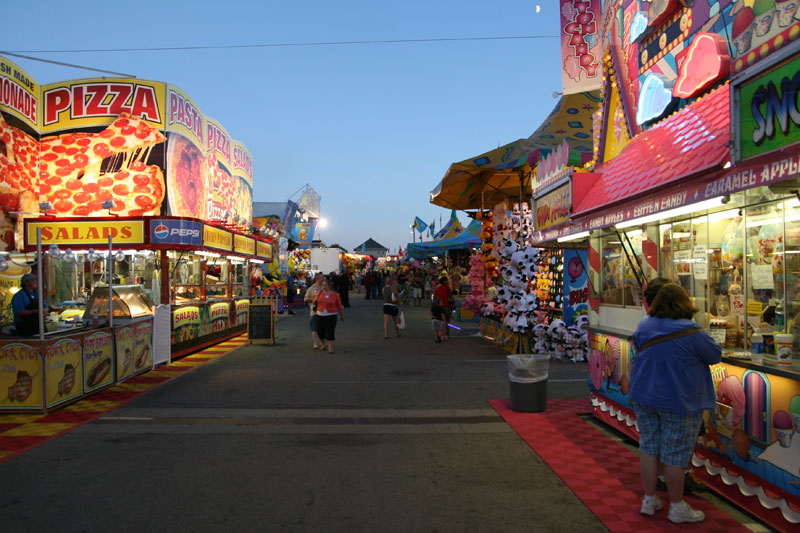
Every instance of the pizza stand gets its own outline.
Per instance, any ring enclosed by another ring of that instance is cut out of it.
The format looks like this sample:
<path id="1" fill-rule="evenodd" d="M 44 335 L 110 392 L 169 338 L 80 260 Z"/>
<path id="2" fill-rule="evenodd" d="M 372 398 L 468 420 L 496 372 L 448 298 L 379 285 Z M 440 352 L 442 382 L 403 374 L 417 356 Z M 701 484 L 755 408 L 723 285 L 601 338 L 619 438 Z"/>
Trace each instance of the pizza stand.
<path id="1" fill-rule="evenodd" d="M 42 227 L 35 227 L 36 272 L 42 283 L 39 293 L 39 334 L 36 338 L 25 337 L 3 338 L 0 342 L 0 379 L 3 385 L 0 389 L 5 393 L 0 400 L 0 411 L 48 411 L 70 403 L 152 367 L 152 323 L 153 305 L 138 286 L 97 286 L 87 307 L 88 313 L 67 301 L 68 308 L 59 317 L 43 315 L 43 295 L 52 283 L 52 279 L 44 275 L 55 262 L 75 263 L 74 255 L 71 251 L 64 254 L 55 243 L 42 253 Z M 103 261 L 100 256 L 90 258 L 89 263 L 105 263 L 106 273 L 111 273 L 113 239 L 108 237 L 108 253 Z M 15 266 L 29 266 L 12 260 L 4 260 L 4 271 L 10 261 Z M 120 324 L 114 327 L 113 316 L 118 316 Z M 96 296 L 104 292 L 106 296 L 105 301 Z M 113 300 L 108 299 L 109 290 L 114 296 Z"/>

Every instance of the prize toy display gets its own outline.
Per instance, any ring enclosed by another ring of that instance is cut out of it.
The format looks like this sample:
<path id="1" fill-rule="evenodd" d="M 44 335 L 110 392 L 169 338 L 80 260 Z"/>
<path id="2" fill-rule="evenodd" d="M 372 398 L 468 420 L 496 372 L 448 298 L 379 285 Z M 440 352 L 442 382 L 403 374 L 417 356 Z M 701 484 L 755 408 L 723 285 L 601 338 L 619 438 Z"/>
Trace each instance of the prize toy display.
<path id="1" fill-rule="evenodd" d="M 537 298 L 539 303 L 537 310 L 560 314 L 563 310 L 563 254 L 561 250 L 548 250 L 543 252 L 539 270 L 535 277 L 535 282 Z"/>
<path id="2" fill-rule="evenodd" d="M 517 241 L 521 243 L 525 246 L 531 246 L 533 243 L 533 234 L 534 228 L 533 224 L 531 207 L 529 203 L 525 202 L 521 204 L 517 203 L 513 205 L 511 216 L 512 225 L 518 236 Z"/>
<path id="3" fill-rule="evenodd" d="M 481 248 L 481 257 L 483 261 L 487 277 L 494 280 L 497 276 L 498 258 L 493 254 L 494 246 L 493 215 L 492 211 L 476 213 L 476 219 L 481 221 L 481 230 L 480 237 L 483 241 Z"/>
<path id="4" fill-rule="evenodd" d="M 535 294 L 529 292 L 529 282 L 538 269 L 540 250 L 532 247 L 521 248 L 516 241 L 509 239 L 500 242 L 497 250 L 502 260 L 498 270 L 505 283 L 498 290 L 497 302 L 507 310 L 503 323 L 511 331 L 519 333 L 523 332 L 535 324 L 536 320 L 534 313 L 537 306 L 537 299 Z"/>
<path id="5" fill-rule="evenodd" d="M 488 299 L 485 293 L 485 269 L 482 255 L 473 255 L 470 259 L 470 270 L 468 274 L 468 279 L 471 286 L 471 293 L 465 297 L 462 306 L 476 314 L 480 313 L 483 305 L 487 303 Z"/>

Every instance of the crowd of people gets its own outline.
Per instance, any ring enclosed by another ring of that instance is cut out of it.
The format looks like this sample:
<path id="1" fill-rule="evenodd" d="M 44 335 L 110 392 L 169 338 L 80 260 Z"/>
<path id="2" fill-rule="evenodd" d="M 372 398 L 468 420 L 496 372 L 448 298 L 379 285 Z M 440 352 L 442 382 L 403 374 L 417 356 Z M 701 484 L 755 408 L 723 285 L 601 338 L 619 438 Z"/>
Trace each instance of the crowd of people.
<path id="1" fill-rule="evenodd" d="M 457 303 L 456 295 L 461 280 L 458 267 L 451 267 L 449 276 L 433 266 L 405 266 L 392 271 L 366 270 L 358 274 L 332 272 L 326 275 L 319 273 L 304 276 L 298 281 L 294 272 L 288 276 L 286 299 L 290 312 L 298 289 L 302 295 L 303 302 L 309 306 L 312 348 L 333 354 L 337 323 L 345 318 L 344 309 L 349 307 L 349 290 L 359 291 L 362 286 L 365 291 L 365 300 L 377 300 L 382 302 L 384 340 L 388 340 L 391 332 L 396 337 L 402 336 L 405 320 L 403 310 L 405 306 L 429 307 L 434 342 L 439 343 L 450 338 L 448 326 Z M 457 289 L 453 289 L 454 273 L 456 277 L 455 282 Z"/>

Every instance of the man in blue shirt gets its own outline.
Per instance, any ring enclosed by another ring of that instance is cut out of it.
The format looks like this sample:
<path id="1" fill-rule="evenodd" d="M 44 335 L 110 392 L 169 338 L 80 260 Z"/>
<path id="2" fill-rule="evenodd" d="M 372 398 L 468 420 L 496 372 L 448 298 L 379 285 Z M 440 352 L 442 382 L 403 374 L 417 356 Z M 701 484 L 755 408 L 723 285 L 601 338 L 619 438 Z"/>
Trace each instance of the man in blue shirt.
<path id="1" fill-rule="evenodd" d="M 39 333 L 38 308 L 38 278 L 29 272 L 21 277 L 21 289 L 12 297 L 11 302 L 12 309 L 14 316 L 14 321 L 18 336 L 32 336 Z M 43 301 L 43 312 L 46 313 L 48 309 L 47 301 Z"/>

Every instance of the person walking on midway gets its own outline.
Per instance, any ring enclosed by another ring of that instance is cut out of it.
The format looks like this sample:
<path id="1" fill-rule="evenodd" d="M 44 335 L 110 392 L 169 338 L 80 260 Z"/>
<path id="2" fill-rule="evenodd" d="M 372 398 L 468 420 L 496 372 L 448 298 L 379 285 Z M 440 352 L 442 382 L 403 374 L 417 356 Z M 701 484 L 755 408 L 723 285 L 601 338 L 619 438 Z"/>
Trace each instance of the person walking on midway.
<path id="1" fill-rule="evenodd" d="M 319 349 L 323 351 L 327 348 L 329 354 L 334 354 L 335 331 L 337 323 L 337 313 L 343 322 L 344 320 L 343 306 L 339 294 L 332 290 L 332 281 L 328 279 L 322 280 L 322 289 L 314 296 L 314 301 L 316 309 L 318 333 L 320 340 L 320 344 Z"/>
<path id="2" fill-rule="evenodd" d="M 390 320 L 394 322 L 395 336 L 400 337 L 400 331 L 398 326 L 399 320 L 399 313 L 402 309 L 399 295 L 396 291 L 396 287 L 393 278 L 387 276 L 383 292 L 383 297 L 384 303 L 383 307 L 384 325 L 384 338 L 388 340 L 389 324 Z"/>
<path id="3" fill-rule="evenodd" d="M 441 302 L 437 299 L 433 299 L 430 311 L 432 322 L 432 327 L 436 343 L 441 343 L 445 333 L 445 310 L 440 306 Z"/>
<path id="4" fill-rule="evenodd" d="M 372 289 L 374 281 L 373 274 L 369 271 L 367 271 L 363 278 L 363 282 L 365 289 L 365 299 L 368 300 L 372 299 Z"/>
<path id="5" fill-rule="evenodd" d="M 451 316 L 452 296 L 452 292 L 448 284 L 448 279 L 445 275 L 439 278 L 439 284 L 434 292 L 433 298 L 439 300 L 444 311 L 445 316 L 444 337 L 445 339 L 449 339 L 449 324 Z"/>
<path id="6" fill-rule="evenodd" d="M 634 361 L 631 375 L 630 396 L 633 402 L 640 433 L 640 469 L 645 496 L 642 501 L 641 514 L 651 516 L 663 506 L 656 493 L 659 460 L 663 465 L 670 503 L 667 519 L 673 523 L 702 522 L 705 516 L 702 511 L 694 510 L 683 500 L 684 470 L 692 455 L 702 420 L 702 411 L 716 408 L 716 395 L 708 366 L 721 362 L 721 347 L 692 319 L 697 310 L 685 289 L 674 283 L 667 283 L 658 290 L 648 314 L 639 324 L 633 336 L 637 356 Z"/>
<path id="7" fill-rule="evenodd" d="M 316 311 L 315 297 L 322 289 L 323 274 L 317 273 L 314 277 L 314 282 L 306 291 L 304 298 L 304 302 L 308 303 L 310 308 L 310 328 L 312 333 L 313 347 L 314 349 L 318 349 L 321 343 L 318 334 L 318 321 Z"/>

